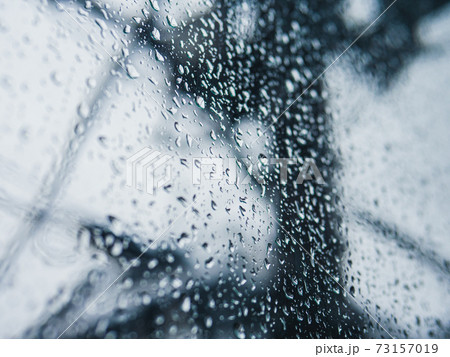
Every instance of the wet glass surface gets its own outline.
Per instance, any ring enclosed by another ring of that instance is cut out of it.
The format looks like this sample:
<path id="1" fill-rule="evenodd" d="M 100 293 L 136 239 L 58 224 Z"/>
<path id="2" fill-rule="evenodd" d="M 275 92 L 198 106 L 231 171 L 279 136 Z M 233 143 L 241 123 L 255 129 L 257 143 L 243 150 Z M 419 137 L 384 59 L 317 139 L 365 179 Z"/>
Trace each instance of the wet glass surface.
<path id="1" fill-rule="evenodd" d="M 196 0 L 0 1 L 0 140 L 0 337 L 158 338 L 163 337 L 243 338 L 450 337 L 450 244 L 448 239 L 450 206 L 449 113 L 450 8 L 445 0 L 409 1 Z M 128 167 L 146 173 L 151 164 L 132 160 L 144 147 L 147 160 L 151 152 L 171 159 L 155 182 L 170 171 L 170 178 L 145 191 L 135 187 L 141 176 L 128 181 Z"/>

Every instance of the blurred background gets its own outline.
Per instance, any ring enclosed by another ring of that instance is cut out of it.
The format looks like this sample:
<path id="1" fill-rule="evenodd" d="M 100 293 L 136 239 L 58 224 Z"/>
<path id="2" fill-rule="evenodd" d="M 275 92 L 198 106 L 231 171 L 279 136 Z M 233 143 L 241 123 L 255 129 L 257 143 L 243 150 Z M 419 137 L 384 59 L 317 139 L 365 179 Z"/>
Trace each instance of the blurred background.
<path id="1" fill-rule="evenodd" d="M 57 0 L 0 0 L 0 338 L 289 338 L 450 337 L 450 172 L 449 113 L 450 5 L 444 0 L 318 0 Z M 290 165 L 288 182 L 279 182 L 279 167 L 270 169 L 262 185 L 255 177 L 247 182 L 207 181 L 196 187 L 189 181 L 195 157 L 245 158 L 264 171 L 266 158 L 313 158 L 326 182 L 323 186 L 312 180 L 296 185 L 298 168 Z M 173 180 L 153 196 L 126 186 L 126 160 L 145 146 L 173 157 Z M 369 27 L 349 51 L 344 50 Z"/>

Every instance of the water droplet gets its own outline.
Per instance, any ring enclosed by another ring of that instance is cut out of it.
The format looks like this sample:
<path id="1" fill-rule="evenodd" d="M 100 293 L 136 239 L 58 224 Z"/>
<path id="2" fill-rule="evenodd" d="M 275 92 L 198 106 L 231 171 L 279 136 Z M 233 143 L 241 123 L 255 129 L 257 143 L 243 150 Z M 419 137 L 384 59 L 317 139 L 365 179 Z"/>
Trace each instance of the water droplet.
<path id="1" fill-rule="evenodd" d="M 212 257 L 208 258 L 205 262 L 205 267 L 208 269 L 212 268 L 214 265 L 214 259 L 215 258 Z"/>
<path id="2" fill-rule="evenodd" d="M 205 318 L 205 324 L 206 328 L 211 328 L 213 324 L 213 320 L 212 318 L 208 316 L 208 317 Z"/>
<path id="3" fill-rule="evenodd" d="M 189 297 L 186 297 L 183 301 L 181 307 L 182 311 L 186 312 L 186 313 L 190 311 L 191 305 L 191 301 Z"/>
<path id="4" fill-rule="evenodd" d="M 86 119 L 89 117 L 90 113 L 90 109 L 87 103 L 83 102 L 81 103 L 80 103 L 77 109 L 78 114 L 81 118 Z"/>
<path id="5" fill-rule="evenodd" d="M 156 60 L 160 62 L 164 62 L 165 60 L 164 56 L 159 52 L 160 51 L 155 50 L 155 56 Z"/>
<path id="6" fill-rule="evenodd" d="M 155 322 L 158 326 L 159 324 L 159 326 L 164 324 L 165 320 L 164 316 L 160 315 L 156 317 Z"/>
<path id="7" fill-rule="evenodd" d="M 150 0 L 150 4 L 152 8 L 156 11 L 159 11 L 160 9 L 159 5 L 157 1 L 158 0 Z"/>
<path id="8" fill-rule="evenodd" d="M 295 89 L 294 85 L 291 80 L 287 79 L 285 83 L 286 85 L 287 90 L 289 93 L 293 93 Z"/>
<path id="9" fill-rule="evenodd" d="M 134 79 L 139 78 L 139 74 L 135 67 L 131 64 L 127 64 L 126 66 L 126 70 L 128 75 L 131 79 Z"/>
<path id="10" fill-rule="evenodd" d="M 125 25 L 124 30 L 123 28 L 123 32 L 126 34 L 129 34 L 131 31 L 131 26 L 129 25 Z"/>
<path id="11" fill-rule="evenodd" d="M 204 97 L 199 96 L 197 97 L 196 98 L 196 103 L 200 108 L 204 109 L 205 107 L 205 102 L 203 98 Z"/>
<path id="12" fill-rule="evenodd" d="M 245 332 L 244 326 L 243 325 L 239 323 L 235 323 L 233 327 L 233 331 L 235 336 L 240 339 L 244 339 L 246 337 Z"/>
<path id="13" fill-rule="evenodd" d="M 151 34 L 152 34 L 152 36 L 155 40 L 159 41 L 160 39 L 160 34 L 159 30 L 155 27 L 154 27 Z"/>
<path id="14" fill-rule="evenodd" d="M 147 265 L 150 270 L 154 269 L 159 263 L 158 259 L 154 258 L 155 259 L 151 259 L 148 263 L 148 265 Z"/>
<path id="15" fill-rule="evenodd" d="M 189 147 L 192 147 L 192 141 L 193 141 L 191 136 L 188 134 L 186 134 L 186 141 Z"/>
<path id="16" fill-rule="evenodd" d="M 168 15 L 167 18 L 168 23 L 172 28 L 176 28 L 178 25 L 176 19 L 172 16 Z"/>

